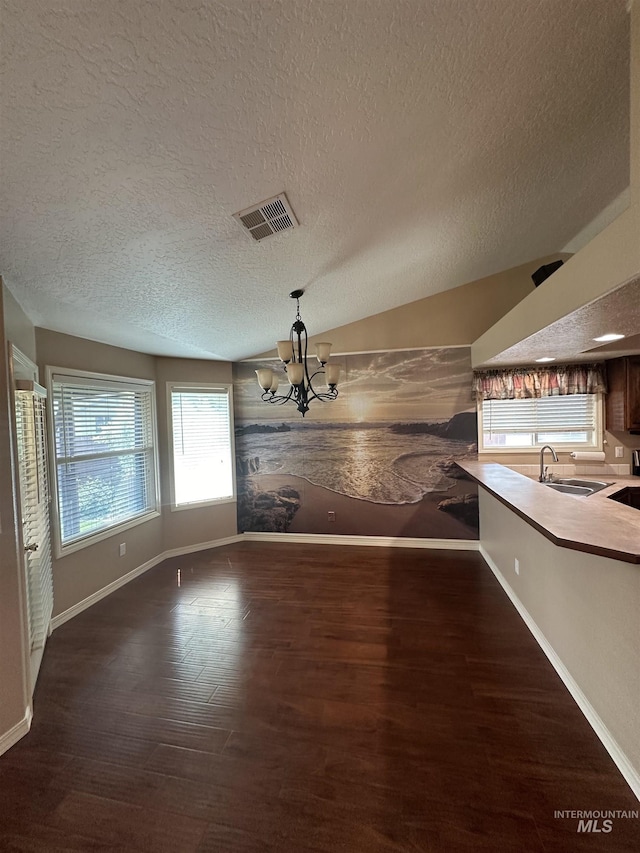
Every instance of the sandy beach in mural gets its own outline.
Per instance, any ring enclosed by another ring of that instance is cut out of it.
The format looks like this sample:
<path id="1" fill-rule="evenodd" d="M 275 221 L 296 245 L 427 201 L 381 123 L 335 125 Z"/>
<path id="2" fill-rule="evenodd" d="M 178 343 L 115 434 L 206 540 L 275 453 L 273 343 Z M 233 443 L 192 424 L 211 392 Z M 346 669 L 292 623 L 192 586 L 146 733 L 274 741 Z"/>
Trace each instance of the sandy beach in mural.
<path id="1" fill-rule="evenodd" d="M 438 508 L 443 501 L 476 492 L 475 485 L 466 480 L 457 480 L 447 491 L 425 495 L 418 503 L 404 504 L 382 504 L 350 497 L 310 483 L 301 478 L 290 475 L 260 474 L 248 478 L 258 494 L 277 494 L 282 490 L 296 492 L 299 496 L 299 504 L 286 528 L 288 532 L 317 534 L 340 535 L 423 537 L 462 539 L 477 539 L 477 529 L 466 525 L 452 515 Z M 329 523 L 327 514 L 331 511 L 335 513 L 336 520 Z M 292 510 L 296 499 L 292 498 Z"/>

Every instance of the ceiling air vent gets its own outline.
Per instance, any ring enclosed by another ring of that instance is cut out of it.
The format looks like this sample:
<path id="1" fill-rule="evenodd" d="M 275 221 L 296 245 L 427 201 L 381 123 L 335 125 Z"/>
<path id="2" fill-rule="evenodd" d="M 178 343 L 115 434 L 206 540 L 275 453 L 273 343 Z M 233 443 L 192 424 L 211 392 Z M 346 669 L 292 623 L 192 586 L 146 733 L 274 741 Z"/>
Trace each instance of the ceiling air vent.
<path id="1" fill-rule="evenodd" d="M 232 215 L 235 220 L 249 233 L 254 240 L 259 241 L 278 232 L 296 227 L 298 222 L 289 204 L 285 194 L 281 194 Z"/>

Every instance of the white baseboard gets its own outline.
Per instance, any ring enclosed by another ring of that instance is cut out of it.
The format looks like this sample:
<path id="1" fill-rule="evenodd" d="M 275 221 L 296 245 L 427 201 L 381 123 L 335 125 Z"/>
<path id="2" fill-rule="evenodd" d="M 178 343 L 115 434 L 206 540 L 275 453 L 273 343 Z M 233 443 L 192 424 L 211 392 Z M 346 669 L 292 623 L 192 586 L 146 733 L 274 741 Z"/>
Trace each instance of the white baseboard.
<path id="1" fill-rule="evenodd" d="M 222 546 L 242 540 L 242 536 L 237 535 L 231 537 L 165 551 L 117 579 L 56 616 L 51 621 L 51 632 L 67 621 L 150 569 L 169 558 Z"/>
<path id="2" fill-rule="evenodd" d="M 640 774 L 630 761 L 591 704 L 525 607 L 483 546 L 479 547 L 480 552 L 542 650 L 554 668 L 569 692 L 618 768 L 636 797 L 640 800 Z"/>
<path id="3" fill-rule="evenodd" d="M 32 711 L 31 707 L 27 707 L 23 718 L 11 728 L 0 736 L 0 755 L 4 754 L 10 748 L 29 732 L 32 720 Z"/>
<path id="4" fill-rule="evenodd" d="M 301 544 L 393 547 L 479 551 L 479 540 L 440 539 L 429 539 L 401 537 L 365 536 L 343 535 L 288 533 L 246 532 L 242 535 L 246 541 L 283 542 Z"/>
<path id="5" fill-rule="evenodd" d="M 186 546 L 168 550 L 162 553 L 161 560 L 184 555 L 227 545 L 242 541 L 244 535 L 238 534 L 233 536 L 228 537 L 194 545 Z"/>

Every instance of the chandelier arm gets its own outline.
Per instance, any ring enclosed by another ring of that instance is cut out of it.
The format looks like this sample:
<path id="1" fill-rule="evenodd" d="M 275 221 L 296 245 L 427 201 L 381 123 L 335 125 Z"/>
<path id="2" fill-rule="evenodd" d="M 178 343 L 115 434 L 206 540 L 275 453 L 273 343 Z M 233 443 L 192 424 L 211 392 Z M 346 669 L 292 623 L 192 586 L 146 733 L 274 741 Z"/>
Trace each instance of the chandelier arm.
<path id="1" fill-rule="evenodd" d="M 308 401 L 315 399 L 322 401 L 328 401 L 333 400 L 337 397 L 338 393 L 337 387 L 335 387 L 326 392 L 317 392 L 312 383 L 316 376 L 325 374 L 324 364 L 308 378 L 308 389 L 311 393 L 308 396 Z"/>
<path id="2" fill-rule="evenodd" d="M 274 405 L 281 405 L 286 403 L 293 399 L 295 402 L 295 398 L 287 396 L 286 397 L 282 396 L 271 398 L 262 398 L 264 401 Z"/>
<path id="3" fill-rule="evenodd" d="M 310 377 L 308 375 L 308 383 L 311 384 L 311 383 L 316 376 L 320 375 L 324 375 L 325 373 L 324 365 L 323 365 L 314 372 Z"/>
<path id="4" fill-rule="evenodd" d="M 337 387 L 326 392 L 317 392 L 311 386 L 311 393 L 308 397 L 307 402 L 309 402 L 314 399 L 317 399 L 321 401 L 328 401 L 336 399 L 338 395 L 338 391 Z"/>
<path id="5" fill-rule="evenodd" d="M 261 398 L 263 401 L 277 403 L 283 403 L 288 401 L 292 398 L 294 390 L 294 386 L 291 386 L 289 391 L 287 395 L 281 395 L 273 394 L 268 390 L 263 392 Z"/>

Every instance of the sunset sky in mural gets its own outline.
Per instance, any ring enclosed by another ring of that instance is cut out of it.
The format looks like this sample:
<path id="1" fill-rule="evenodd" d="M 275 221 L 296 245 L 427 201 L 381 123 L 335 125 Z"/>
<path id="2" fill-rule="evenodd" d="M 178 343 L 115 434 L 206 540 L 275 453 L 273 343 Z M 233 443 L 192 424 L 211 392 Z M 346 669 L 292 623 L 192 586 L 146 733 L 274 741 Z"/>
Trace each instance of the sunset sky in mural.
<path id="1" fill-rule="evenodd" d="M 304 421 L 358 422 L 432 420 L 448 419 L 457 412 L 475 409 L 471 390 L 472 374 L 469 347 L 447 348 L 374 353 L 333 357 L 331 361 L 341 365 L 340 395 L 334 402 L 324 403 L 313 401 Z M 287 394 L 288 386 L 280 361 L 237 363 L 234 368 L 234 391 L 238 416 L 245 422 L 264 421 L 286 422 L 301 419 L 292 402 L 277 406 L 262 402 L 254 370 L 263 366 L 271 367 L 282 378 L 279 393 Z"/>

